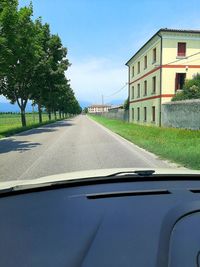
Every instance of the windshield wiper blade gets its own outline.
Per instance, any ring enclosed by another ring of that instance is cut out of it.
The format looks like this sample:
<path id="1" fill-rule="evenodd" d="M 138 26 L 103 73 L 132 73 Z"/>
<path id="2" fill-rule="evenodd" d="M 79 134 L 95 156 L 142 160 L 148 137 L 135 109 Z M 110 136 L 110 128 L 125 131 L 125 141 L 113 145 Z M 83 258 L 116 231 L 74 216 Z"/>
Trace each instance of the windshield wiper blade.
<path id="1" fill-rule="evenodd" d="M 155 170 L 137 170 L 133 171 L 126 171 L 118 172 L 111 174 L 105 177 L 121 176 L 125 176 L 134 175 L 134 174 L 139 176 L 143 176 L 144 177 L 153 175 L 155 172 Z"/>
<path id="2" fill-rule="evenodd" d="M 80 178 L 69 180 L 64 180 L 58 181 L 60 180 L 53 181 L 49 181 L 41 183 L 31 184 L 26 184 L 18 185 L 8 188 L 4 189 L 0 189 L 0 194 L 4 194 L 14 192 L 30 190 L 35 190 L 48 187 L 48 188 L 52 186 L 60 186 L 69 185 L 69 186 L 74 184 L 79 185 L 84 184 L 97 183 L 95 182 L 105 183 L 109 181 L 114 181 L 114 179 L 119 179 L 123 177 L 123 179 L 128 178 L 132 178 L 136 179 L 138 177 L 147 177 L 152 176 L 155 172 L 155 170 L 136 170 L 130 171 L 132 170 L 128 171 L 123 171 L 114 173 L 104 176 L 93 177 L 87 178 Z"/>
<path id="3" fill-rule="evenodd" d="M 19 194 L 29 192 L 36 192 L 42 190 L 52 190 L 67 187 L 90 185 L 113 183 L 130 182 L 145 182 L 156 181 L 154 182 L 163 181 L 183 181 L 190 180 L 200 181 L 200 174 L 160 174 L 153 170 L 144 169 L 138 170 L 132 170 L 113 172 L 108 175 L 89 177 L 71 179 L 63 180 L 48 181 L 40 183 L 26 184 L 18 185 L 11 187 L 7 189 L 0 189 L 0 197 L 7 195 L 14 194 Z"/>
<path id="4" fill-rule="evenodd" d="M 79 178 L 70 180 L 52 181 L 35 184 L 26 184 L 18 185 L 5 189 L 1 189 L 0 191 L 0 195 L 5 195 L 11 193 L 24 192 L 28 191 L 32 191 L 43 190 L 55 187 L 61 187 L 68 186 L 89 184 L 96 183 L 121 182 L 119 181 L 122 177 L 124 182 L 126 177 L 130 182 L 130 178 L 136 179 L 142 177 L 144 178 L 152 176 L 155 172 L 155 170 L 134 170 L 132 171 L 123 171 L 110 174 L 106 176 L 93 177 L 87 178 Z"/>

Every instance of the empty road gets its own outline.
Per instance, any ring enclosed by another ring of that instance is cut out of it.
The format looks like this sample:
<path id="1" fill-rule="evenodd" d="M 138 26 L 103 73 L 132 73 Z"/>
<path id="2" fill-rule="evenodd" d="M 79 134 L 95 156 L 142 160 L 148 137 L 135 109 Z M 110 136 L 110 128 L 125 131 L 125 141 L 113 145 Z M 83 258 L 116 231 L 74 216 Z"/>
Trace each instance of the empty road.
<path id="1" fill-rule="evenodd" d="M 131 144 L 115 134 L 83 115 L 81 115 L 73 119 L 62 121 L 35 129 L 7 138 L 0 140 L 0 181 L 38 178 L 44 176 L 61 173 L 74 171 L 105 168 L 138 167 L 161 168 L 172 167 L 165 162 Z"/>

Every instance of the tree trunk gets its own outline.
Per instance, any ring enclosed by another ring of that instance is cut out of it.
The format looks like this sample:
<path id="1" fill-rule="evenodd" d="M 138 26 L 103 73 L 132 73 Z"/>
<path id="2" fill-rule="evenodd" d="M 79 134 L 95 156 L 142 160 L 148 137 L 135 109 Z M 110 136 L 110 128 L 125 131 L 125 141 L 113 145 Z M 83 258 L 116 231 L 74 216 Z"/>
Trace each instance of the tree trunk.
<path id="1" fill-rule="evenodd" d="M 26 127 L 26 119 L 25 112 L 25 108 L 21 107 L 21 119 L 22 127 Z"/>
<path id="2" fill-rule="evenodd" d="M 61 119 L 61 111 L 59 109 L 59 119 Z"/>
<path id="3" fill-rule="evenodd" d="M 55 110 L 54 113 L 54 119 L 57 120 L 57 115 Z"/>
<path id="4" fill-rule="evenodd" d="M 49 122 L 51 119 L 51 111 L 48 111 Z"/>
<path id="5" fill-rule="evenodd" d="M 25 127 L 26 125 L 26 117 L 25 110 L 28 99 L 23 100 L 22 97 L 20 102 L 20 98 L 16 97 L 16 100 L 21 112 L 21 121 L 22 127 Z"/>
<path id="6" fill-rule="evenodd" d="M 42 123 L 42 109 L 40 104 L 38 104 L 38 109 L 39 119 L 39 123 Z"/>

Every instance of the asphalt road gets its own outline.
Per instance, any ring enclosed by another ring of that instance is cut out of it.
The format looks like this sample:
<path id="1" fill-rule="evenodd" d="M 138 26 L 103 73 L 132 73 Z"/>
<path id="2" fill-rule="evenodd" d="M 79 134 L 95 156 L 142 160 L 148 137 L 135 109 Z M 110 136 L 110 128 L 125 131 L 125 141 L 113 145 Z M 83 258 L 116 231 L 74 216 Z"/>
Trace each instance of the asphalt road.
<path id="1" fill-rule="evenodd" d="M 105 168 L 137 167 L 162 168 L 171 167 L 171 165 L 144 151 L 126 141 L 85 116 L 81 115 L 73 119 L 62 121 L 25 132 L 12 137 L 0 140 L 0 181 L 2 181 L 37 178 L 48 175 L 74 171 Z"/>

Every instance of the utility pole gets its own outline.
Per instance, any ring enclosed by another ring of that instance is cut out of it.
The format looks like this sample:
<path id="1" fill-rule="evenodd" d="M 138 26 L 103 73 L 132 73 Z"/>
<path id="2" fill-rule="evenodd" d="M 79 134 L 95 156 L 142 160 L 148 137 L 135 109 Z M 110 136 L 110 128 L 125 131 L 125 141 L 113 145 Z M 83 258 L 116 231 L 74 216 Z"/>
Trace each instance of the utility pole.
<path id="1" fill-rule="evenodd" d="M 102 93 L 102 105 L 104 105 L 104 97 Z"/>
<path id="2" fill-rule="evenodd" d="M 104 106 L 104 97 L 102 93 L 102 115 L 104 110 L 103 104 Z"/>

